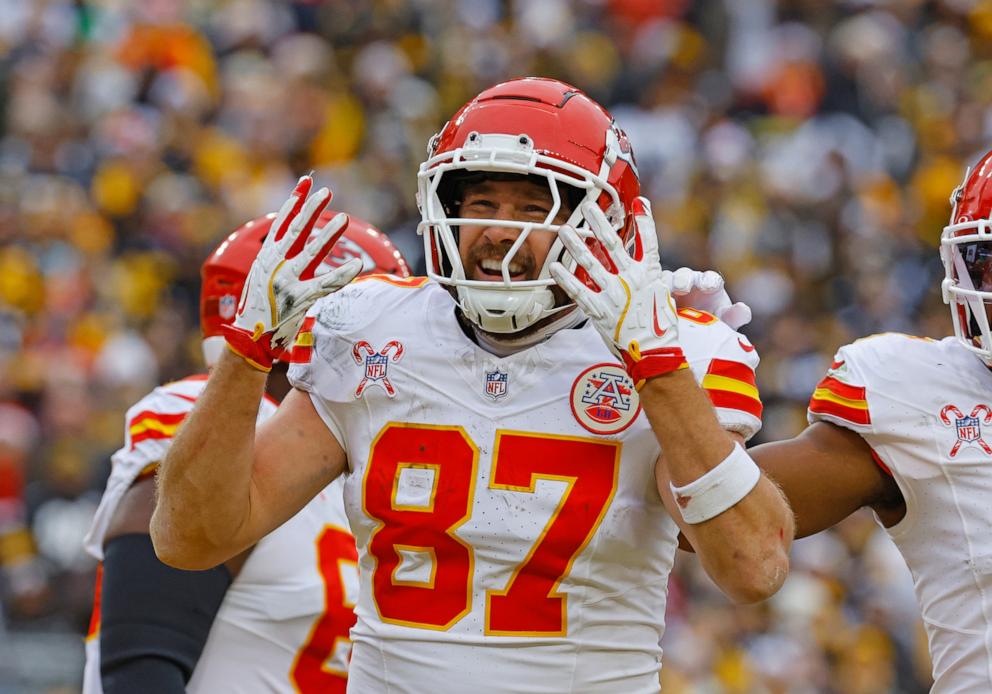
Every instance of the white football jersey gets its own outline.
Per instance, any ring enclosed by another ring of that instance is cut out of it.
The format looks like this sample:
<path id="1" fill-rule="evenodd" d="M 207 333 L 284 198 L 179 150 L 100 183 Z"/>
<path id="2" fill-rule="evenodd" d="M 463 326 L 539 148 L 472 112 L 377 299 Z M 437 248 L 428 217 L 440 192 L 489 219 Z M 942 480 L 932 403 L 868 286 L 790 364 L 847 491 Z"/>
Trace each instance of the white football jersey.
<path id="1" fill-rule="evenodd" d="M 894 477 L 905 499 L 906 516 L 887 531 L 900 550 L 912 574 L 927 633 L 935 681 L 933 694 L 961 694 L 992 691 L 992 371 L 951 337 L 938 341 L 897 334 L 883 334 L 859 340 L 840 349 L 829 372 L 817 387 L 809 406 L 809 421 L 824 420 L 859 433 L 870 446 L 881 466 Z"/>
<path id="2" fill-rule="evenodd" d="M 251 694 L 274 692 L 345 692 L 350 643 L 349 634 L 358 585 L 356 553 L 343 508 L 339 481 L 329 486 L 294 517 L 259 542 L 226 593 L 188 687 L 187 692 Z M 86 541 L 88 552 L 102 561 L 105 532 L 124 492 L 142 475 L 151 474 L 168 449 L 177 428 L 189 412 L 206 384 L 206 376 L 195 376 L 157 388 L 127 411 L 124 446 L 112 456 L 112 472 Z M 100 694 L 99 635 L 99 592 L 86 644 L 87 658 L 84 675 L 84 694 Z M 266 399 L 260 404 L 259 423 L 275 413 L 275 403 Z"/>
<path id="3" fill-rule="evenodd" d="M 668 577 L 677 544 L 677 528 L 658 495 L 654 471 L 660 450 L 630 379 L 591 325 L 559 331 L 543 343 L 501 359 L 477 347 L 458 326 L 453 299 L 445 289 L 422 278 L 399 279 L 361 279 L 313 306 L 300 340 L 311 347 L 309 362 L 291 365 L 290 381 L 309 393 L 318 413 L 346 450 L 345 504 L 359 549 L 360 581 L 349 692 L 536 692 L 657 692 Z M 679 334 L 692 369 L 708 390 L 724 425 L 749 437 L 760 427 L 760 404 L 752 373 L 759 359 L 750 343 L 708 314 L 682 310 Z"/>

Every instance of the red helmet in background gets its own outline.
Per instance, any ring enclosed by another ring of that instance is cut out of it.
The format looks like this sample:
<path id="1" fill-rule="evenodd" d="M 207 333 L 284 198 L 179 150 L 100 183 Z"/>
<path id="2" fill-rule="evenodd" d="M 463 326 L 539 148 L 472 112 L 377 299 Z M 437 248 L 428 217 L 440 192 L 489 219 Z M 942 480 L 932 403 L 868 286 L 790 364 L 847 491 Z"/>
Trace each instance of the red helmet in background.
<path id="1" fill-rule="evenodd" d="M 640 194 L 640 184 L 629 139 L 603 107 L 574 87 L 560 81 L 540 78 L 519 78 L 488 88 L 459 110 L 430 142 L 428 156 L 418 172 L 418 201 L 423 218 L 417 230 L 423 234 L 428 275 L 441 284 L 455 288 L 458 303 L 466 317 L 483 330 L 493 333 L 515 333 L 561 310 L 551 291 L 550 263 L 562 259 L 571 270 L 575 264 L 556 238 L 536 280 L 511 281 L 508 266 L 527 235 L 535 231 L 557 233 L 559 226 L 554 222 L 564 200 L 572 208 L 567 224 L 581 230 L 586 224 L 578 207 L 583 200 L 597 203 L 626 242 L 632 237 L 634 199 Z M 543 223 L 466 219 L 458 217 L 459 181 L 509 175 L 529 176 L 533 182 L 546 182 L 550 189 L 553 206 Z M 458 252 L 457 231 L 460 224 L 521 228 L 521 233 L 503 260 L 502 281 L 469 280 Z"/>
<path id="2" fill-rule="evenodd" d="M 940 252 L 945 271 L 942 287 L 943 300 L 950 306 L 955 335 L 962 344 L 992 367 L 992 338 L 986 306 L 992 303 L 992 152 L 988 152 L 974 168 L 966 171 L 964 182 L 951 194 L 952 211 L 949 224 L 942 231 Z"/>
<path id="3" fill-rule="evenodd" d="M 246 277 L 276 216 L 272 213 L 246 223 L 227 236 L 207 259 L 201 269 L 200 320 L 205 361 L 209 367 L 219 358 L 224 344 L 221 327 L 233 320 Z M 340 266 L 355 256 L 363 259 L 363 268 L 360 274 L 384 273 L 407 278 L 412 274 L 406 261 L 386 235 L 367 222 L 349 215 L 349 222 L 343 234 L 316 271 L 318 275 Z M 337 211 L 326 209 L 320 216 L 316 226 L 322 226 L 337 215 Z"/>

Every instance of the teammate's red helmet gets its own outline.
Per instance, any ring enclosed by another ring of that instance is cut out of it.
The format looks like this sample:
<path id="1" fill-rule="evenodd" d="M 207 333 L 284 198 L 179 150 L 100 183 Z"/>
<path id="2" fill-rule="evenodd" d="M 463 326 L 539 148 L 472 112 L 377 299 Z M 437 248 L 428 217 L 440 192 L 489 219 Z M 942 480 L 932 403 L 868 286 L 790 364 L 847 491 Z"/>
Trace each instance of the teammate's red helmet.
<path id="1" fill-rule="evenodd" d="M 986 306 L 992 303 L 992 152 L 988 152 L 973 169 L 967 171 L 963 182 L 951 195 L 952 212 L 949 224 L 944 228 L 941 238 L 941 257 L 946 271 L 942 284 L 943 299 L 950 307 L 956 337 L 965 347 L 978 355 L 992 367 L 992 338 Z"/>
<path id="2" fill-rule="evenodd" d="M 579 229 L 586 226 L 577 205 L 584 200 L 597 202 L 625 241 L 630 240 L 633 221 L 632 206 L 641 189 L 630 143 L 609 112 L 582 92 L 561 81 L 539 78 L 519 78 L 488 88 L 459 110 L 430 142 L 428 156 L 418 172 L 418 200 L 423 218 L 417 230 L 424 235 L 428 274 L 439 283 L 455 287 L 459 303 L 467 317 L 487 332 L 512 334 L 558 311 L 549 288 L 553 283 L 548 266 L 559 258 L 571 263 L 560 240 L 556 239 L 536 280 L 511 281 L 508 266 L 522 238 L 533 231 L 557 232 L 558 225 L 553 223 L 564 199 L 572 210 L 566 223 Z M 466 219 L 458 217 L 458 180 L 521 174 L 549 186 L 554 205 L 543 223 Z M 520 228 L 518 241 L 504 259 L 502 281 L 468 280 L 458 253 L 457 228 L 461 223 Z"/>
<path id="3" fill-rule="evenodd" d="M 221 326 L 232 321 L 243 286 L 252 263 L 257 255 L 276 215 L 272 213 L 248 222 L 237 229 L 224 239 L 204 263 L 201 269 L 200 322 L 204 343 L 204 355 L 208 365 L 213 365 L 224 347 Z M 317 271 L 317 275 L 337 267 L 354 257 L 363 258 L 362 274 L 382 273 L 408 278 L 411 274 L 407 262 L 386 235 L 367 222 L 349 215 L 349 223 L 344 233 L 331 250 Z M 327 208 L 319 218 L 316 226 L 322 226 L 339 212 Z"/>

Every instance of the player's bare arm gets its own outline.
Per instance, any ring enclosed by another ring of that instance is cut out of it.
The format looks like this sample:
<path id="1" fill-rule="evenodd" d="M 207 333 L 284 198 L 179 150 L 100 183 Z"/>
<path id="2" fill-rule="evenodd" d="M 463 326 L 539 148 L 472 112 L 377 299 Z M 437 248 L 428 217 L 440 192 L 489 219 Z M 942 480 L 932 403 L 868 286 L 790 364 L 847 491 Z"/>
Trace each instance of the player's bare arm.
<path id="1" fill-rule="evenodd" d="M 778 590 L 788 573 L 788 552 L 794 532 L 794 523 L 790 509 L 775 484 L 764 475 L 739 502 L 710 519 L 699 523 L 689 523 L 684 520 L 672 490 L 690 484 L 708 473 L 744 443 L 741 435 L 723 430 L 712 414 L 712 407 L 706 394 L 698 386 L 690 371 L 685 369 L 665 377 L 649 379 L 640 392 L 644 410 L 665 450 L 655 469 L 659 492 L 672 516 L 697 552 L 706 571 L 729 597 L 740 602 L 756 602 L 767 598 Z M 673 413 L 672 402 L 684 403 Z"/>
<path id="2" fill-rule="evenodd" d="M 154 476 L 137 480 L 123 495 L 116 510 L 104 537 L 105 544 L 118 537 L 131 534 L 149 535 L 151 520 L 155 508 L 156 488 Z M 250 548 L 223 563 L 233 578 L 238 575 L 239 571 L 250 554 Z"/>
<path id="3" fill-rule="evenodd" d="M 178 568 L 205 569 L 223 562 L 249 547 L 293 515 L 341 472 L 346 455 L 322 422 L 306 394 L 293 391 L 271 419 L 256 432 L 255 422 L 268 371 L 294 338 L 306 312 L 316 300 L 348 283 L 362 267 L 357 258 L 316 279 L 312 273 L 348 223 L 342 214 L 320 228 L 313 227 L 332 196 L 325 187 L 307 199 L 313 181 L 305 176 L 284 204 L 249 273 L 233 325 L 227 327 L 226 336 L 230 349 L 218 362 L 200 399 L 177 435 L 159 471 L 159 496 L 150 527 L 157 554 L 164 562 Z"/>
<path id="4" fill-rule="evenodd" d="M 796 517 L 796 537 L 803 537 L 814 534 L 834 525 L 862 507 L 870 506 L 886 526 L 891 526 L 900 520 L 905 513 L 905 502 L 894 479 L 883 471 L 873 458 L 872 451 L 861 435 L 853 431 L 822 421 L 813 424 L 793 439 L 765 444 L 750 449 L 750 454 L 767 475 L 776 481 L 788 498 Z"/>
<path id="5" fill-rule="evenodd" d="M 656 234 L 647 201 L 639 198 L 634 258 L 628 254 L 618 236 L 606 232 L 610 228 L 601 210 L 592 205 L 583 210 L 596 241 L 602 245 L 617 271 L 612 274 L 592 253 L 574 230 L 566 229 L 559 233 L 576 262 L 587 272 L 597 289 L 589 288 L 559 264 L 551 268 L 556 280 L 589 316 L 612 351 L 620 357 L 638 388 L 645 413 L 665 452 L 656 469 L 660 494 L 695 547 L 712 578 L 730 597 L 742 601 L 759 601 L 776 592 L 788 571 L 788 551 L 794 532 L 792 514 L 781 492 L 758 470 L 731 434 L 723 430 L 708 399 L 693 377 L 678 341 L 677 318 L 669 290 L 662 281 Z"/>

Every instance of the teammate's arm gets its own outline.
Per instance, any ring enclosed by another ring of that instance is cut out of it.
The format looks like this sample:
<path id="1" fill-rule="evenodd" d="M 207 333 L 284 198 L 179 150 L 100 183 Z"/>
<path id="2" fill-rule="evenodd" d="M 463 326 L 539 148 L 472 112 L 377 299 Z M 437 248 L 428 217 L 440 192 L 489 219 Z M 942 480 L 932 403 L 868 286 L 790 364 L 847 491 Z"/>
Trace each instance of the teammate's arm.
<path id="1" fill-rule="evenodd" d="M 127 694 L 138 691 L 160 694 L 183 694 L 204 647 L 213 620 L 231 580 L 231 572 L 224 567 L 194 572 L 177 570 L 162 564 L 155 555 L 148 532 L 149 524 L 154 506 L 154 479 L 148 477 L 136 481 L 122 497 L 104 536 L 103 587 L 99 613 L 100 625 L 100 676 L 103 694 Z"/>
<path id="2" fill-rule="evenodd" d="M 740 601 L 754 601 L 768 597 L 780 587 L 788 571 L 788 551 L 794 531 L 792 515 L 782 494 L 759 470 L 744 451 L 722 427 L 709 400 L 690 371 L 678 339 L 678 320 L 670 292 L 663 279 L 654 224 L 647 200 L 638 197 L 634 204 L 634 253 L 629 255 L 616 231 L 598 205 L 583 203 L 582 212 L 588 227 L 612 263 L 610 270 L 595 256 L 576 230 L 563 226 L 558 234 L 571 255 L 596 287 L 589 287 L 560 263 L 550 266 L 556 283 L 572 297 L 597 328 L 605 343 L 622 361 L 640 393 L 641 404 L 665 453 L 656 467 L 659 492 L 697 550 L 710 575 L 727 594 Z"/>
<path id="3" fill-rule="evenodd" d="M 765 444 L 750 449 L 751 456 L 758 464 L 781 488 L 790 502 L 796 517 L 796 537 L 805 537 L 832 526 L 863 506 L 871 506 L 888 527 L 901 519 L 905 512 L 904 500 L 896 482 L 874 459 L 872 451 L 860 434 L 822 420 L 813 424 L 793 439 Z"/>
<path id="4" fill-rule="evenodd" d="M 279 213 L 249 273 L 233 324 L 225 327 L 230 350 L 218 362 L 201 397 L 179 431 L 160 468 L 158 501 L 151 523 L 151 534 L 158 556 L 168 565 L 192 570 L 211 568 L 246 549 L 291 517 L 345 468 L 345 452 L 323 423 L 306 393 L 291 391 L 278 410 L 257 432 L 255 422 L 269 367 L 295 337 L 307 309 L 318 298 L 345 285 L 362 267 L 358 258 L 324 275 L 312 277 L 317 265 L 343 231 L 348 219 L 340 214 L 323 227 L 314 230 L 317 219 L 330 200 L 330 192 L 323 188 L 307 200 L 312 181 L 304 176 Z"/>

